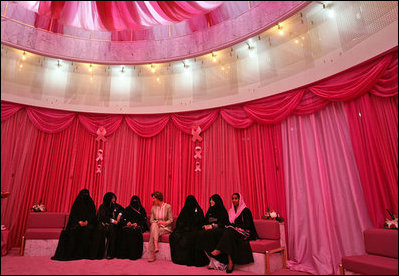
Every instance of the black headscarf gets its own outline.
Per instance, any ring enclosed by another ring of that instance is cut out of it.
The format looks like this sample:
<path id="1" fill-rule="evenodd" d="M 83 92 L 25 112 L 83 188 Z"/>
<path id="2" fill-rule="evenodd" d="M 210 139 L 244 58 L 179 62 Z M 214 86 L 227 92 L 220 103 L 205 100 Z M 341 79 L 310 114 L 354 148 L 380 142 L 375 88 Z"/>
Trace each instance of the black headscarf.
<path id="1" fill-rule="evenodd" d="M 92 198 L 90 197 L 89 190 L 83 188 L 79 193 L 74 202 L 71 209 L 67 226 L 67 230 L 73 228 L 78 227 L 78 221 L 88 221 L 89 224 L 95 224 L 96 220 L 96 209 L 95 204 Z"/>
<path id="2" fill-rule="evenodd" d="M 181 211 L 176 222 L 176 230 L 191 231 L 195 230 L 199 230 L 203 224 L 204 220 L 204 214 L 202 209 L 193 195 L 190 195 L 186 198 L 184 206 Z"/>
<path id="3" fill-rule="evenodd" d="M 140 198 L 136 195 L 133 195 L 131 199 L 129 206 L 127 206 L 124 213 L 122 219 L 123 217 L 124 225 L 125 225 L 129 222 L 138 224 L 143 232 L 148 231 L 147 218 L 146 212 L 144 208 L 141 204 Z"/>
<path id="4" fill-rule="evenodd" d="M 217 218 L 217 222 L 216 223 L 220 226 L 228 225 L 229 223 L 228 213 L 223 203 L 223 201 L 219 194 L 215 194 L 210 197 L 209 202 L 210 204 L 211 199 L 215 202 L 215 206 L 210 206 L 206 214 L 205 219 L 205 224 L 207 224 L 212 223 L 209 218 Z"/>
<path id="5" fill-rule="evenodd" d="M 111 192 L 107 192 L 104 196 L 103 199 L 103 203 L 104 207 L 111 208 L 113 207 L 112 198 L 116 197 L 115 198 L 115 202 L 116 202 L 116 198 L 117 199 L 115 194 Z"/>
<path id="6" fill-rule="evenodd" d="M 109 223 L 111 218 L 116 220 L 119 213 L 123 213 L 124 208 L 116 202 L 117 198 L 115 194 L 111 192 L 108 192 L 104 195 L 103 200 L 103 204 L 99 207 L 98 214 L 98 221 L 104 223 Z M 115 199 L 115 203 L 111 202 L 114 197 Z"/>
<path id="7" fill-rule="evenodd" d="M 140 199 L 137 195 L 133 195 L 135 196 L 132 196 L 130 203 L 129 207 L 130 205 L 131 207 L 136 209 L 137 210 L 141 209 L 142 207 L 142 205 Z"/>

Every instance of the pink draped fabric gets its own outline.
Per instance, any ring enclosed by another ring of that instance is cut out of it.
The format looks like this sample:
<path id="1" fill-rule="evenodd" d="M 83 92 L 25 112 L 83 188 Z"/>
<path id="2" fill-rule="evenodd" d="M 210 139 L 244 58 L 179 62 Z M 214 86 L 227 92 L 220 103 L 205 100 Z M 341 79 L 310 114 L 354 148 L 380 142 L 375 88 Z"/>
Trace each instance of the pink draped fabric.
<path id="1" fill-rule="evenodd" d="M 351 73 L 345 74 L 339 74 L 327 79 L 321 83 L 314 85 L 309 88 L 312 93 L 321 97 L 334 101 L 347 101 L 358 97 L 370 91 L 376 83 L 380 84 L 381 79 L 389 68 L 388 74 L 391 75 L 391 71 L 397 70 L 397 52 L 389 55 L 386 55 L 379 59 L 364 63 L 364 66 L 358 66 L 351 71 Z M 379 92 L 384 93 L 384 89 L 380 89 Z M 388 90 L 391 91 L 393 87 L 389 87 Z M 397 80 L 397 74 L 395 79 Z M 397 87 L 397 82 L 396 83 L 396 89 Z"/>
<path id="2" fill-rule="evenodd" d="M 104 127 L 106 131 L 106 136 L 112 135 L 119 127 L 122 121 L 123 117 L 122 115 L 108 115 L 86 114 L 79 114 L 78 117 L 80 122 L 89 132 L 90 133 L 96 135 L 97 130 L 101 127 Z"/>
<path id="3" fill-rule="evenodd" d="M 277 168 L 282 168 L 282 158 L 269 158 L 282 143 L 276 143 L 281 137 L 280 128 L 275 126 L 252 126 L 244 130 L 234 129 L 218 116 L 208 130 L 201 135 L 204 139 L 201 144 L 202 150 L 201 172 L 195 172 L 195 162 L 192 138 L 177 128 L 173 122 L 169 121 L 159 134 L 146 139 L 136 134 L 124 120 L 113 134 L 107 137 L 104 149 L 104 166 L 101 174 L 96 174 L 96 157 L 97 143 L 95 138 L 77 118 L 70 127 L 59 133 L 45 133 L 34 127 L 24 108 L 14 116 L 2 123 L 1 182 L 2 190 L 11 191 L 11 196 L 1 202 L 2 223 L 10 227 L 9 246 L 18 246 L 26 226 L 26 220 L 30 206 L 42 199 L 48 211 L 61 212 L 69 212 L 75 197 L 82 188 L 88 188 L 98 207 L 105 192 L 111 191 L 116 193 L 120 204 L 127 207 L 133 194 L 139 195 L 148 213 L 152 204 L 151 193 L 156 190 L 163 191 L 166 202 L 170 203 L 176 217 L 184 204 L 184 200 L 189 193 L 195 195 L 203 209 L 207 209 L 210 195 L 217 193 L 221 195 L 227 208 L 231 203 L 231 194 L 238 191 L 248 200 L 247 204 L 256 219 L 266 212 L 267 206 L 273 206 L 275 201 L 284 206 L 283 178 L 276 177 Z M 255 171 L 247 170 L 241 166 L 252 167 Z"/>
<path id="4" fill-rule="evenodd" d="M 27 107 L 26 110 L 29 118 L 34 125 L 43 132 L 52 133 L 60 132 L 64 130 L 70 126 L 76 115 L 75 113 L 65 111 L 48 109 L 33 107 Z"/>
<path id="5" fill-rule="evenodd" d="M 389 215 L 386 209 L 397 216 L 398 212 L 398 96 L 387 98 L 378 97 L 367 94 L 358 99 L 345 104 L 348 119 L 351 133 L 351 137 L 366 201 L 370 217 L 375 227 L 382 228 L 386 219 Z"/>
<path id="6" fill-rule="evenodd" d="M 19 104 L 13 103 L 9 103 L 1 101 L 1 121 L 7 120 L 20 110 L 23 106 Z"/>
<path id="7" fill-rule="evenodd" d="M 125 120 L 127 124 L 133 132 L 134 131 L 137 135 L 144 137 L 151 137 L 156 135 L 160 133 L 164 128 L 169 121 L 171 115 L 143 115 L 139 116 L 138 115 L 134 116 L 125 116 Z"/>
<path id="8" fill-rule="evenodd" d="M 218 115 L 218 110 L 212 110 L 210 111 L 199 111 L 187 113 L 177 114 L 172 114 L 171 119 L 179 129 L 185 133 L 191 135 L 192 127 L 196 126 L 200 126 L 202 131 L 207 130 L 213 123 Z"/>
<path id="9" fill-rule="evenodd" d="M 349 128 L 345 115 L 345 110 L 342 103 L 334 103 L 319 112 L 305 116 L 292 116 L 282 123 L 282 136 L 287 212 L 289 224 L 287 228 L 289 240 L 288 249 L 290 260 L 289 264 L 293 269 L 305 271 L 315 274 L 339 274 L 338 268 L 342 255 L 352 255 L 365 254 L 364 244 L 362 231 L 373 226 L 368 215 L 361 184 L 352 147 Z"/>
<path id="10" fill-rule="evenodd" d="M 88 30 L 113 31 L 131 30 L 160 24 L 165 25 L 189 19 L 199 14 L 204 14 L 216 8 L 221 5 L 224 1 L 31 1 L 27 2 L 23 1 L 14 1 L 27 8 L 37 12 L 39 17 L 45 17 L 55 19 L 63 25 L 72 26 Z"/>

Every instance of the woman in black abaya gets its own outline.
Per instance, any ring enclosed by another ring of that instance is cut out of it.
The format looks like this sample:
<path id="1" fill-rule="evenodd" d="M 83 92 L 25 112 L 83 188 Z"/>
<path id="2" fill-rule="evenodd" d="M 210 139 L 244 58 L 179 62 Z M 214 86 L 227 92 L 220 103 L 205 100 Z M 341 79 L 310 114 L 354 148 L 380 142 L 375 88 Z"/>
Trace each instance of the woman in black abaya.
<path id="1" fill-rule="evenodd" d="M 198 234 L 201 229 L 204 222 L 204 213 L 194 196 L 190 195 L 186 199 L 184 206 L 181 211 L 176 222 L 176 227 L 169 237 L 169 241 L 171 252 L 172 261 L 177 264 L 192 266 L 205 266 L 209 261 L 203 250 L 196 248 L 196 245 L 198 241 Z"/>
<path id="2" fill-rule="evenodd" d="M 252 214 L 249 208 L 247 208 L 245 203 L 241 194 L 235 192 L 232 196 L 232 206 L 229 210 L 229 219 L 230 225 L 226 226 L 226 230 L 224 232 L 217 245 L 215 250 L 211 252 L 212 257 L 224 254 L 228 256 L 228 265 L 226 269 L 227 274 L 233 271 L 234 264 L 248 264 L 254 261 L 249 241 L 257 239 L 258 237 L 254 224 Z"/>
<path id="3" fill-rule="evenodd" d="M 204 224 L 201 231 L 200 230 L 197 244 L 197 248 L 203 250 L 208 254 L 213 251 L 216 247 L 218 242 L 222 236 L 225 230 L 225 226 L 229 224 L 229 218 L 228 213 L 223 203 L 222 198 L 217 194 L 215 194 L 210 197 L 209 202 L 210 206 L 206 214 Z M 222 254 L 214 259 L 218 261 L 223 263 L 227 263 L 227 257 Z"/>
<path id="4" fill-rule="evenodd" d="M 56 260 L 73 260 L 89 258 L 89 251 L 92 245 L 92 238 L 93 232 L 96 226 L 96 210 L 94 202 L 90 196 L 88 189 L 83 189 L 79 193 L 72 206 L 68 222 L 66 229 L 61 232 L 58 245 L 55 254 L 51 259 Z"/>
<path id="5" fill-rule="evenodd" d="M 146 212 L 144 208 L 141 204 L 140 200 L 138 196 L 135 195 L 131 197 L 130 205 L 126 207 L 121 219 L 123 226 L 121 234 L 121 238 L 119 243 L 118 258 L 126 259 L 127 258 L 133 260 L 141 258 L 143 250 L 143 232 L 148 231 L 147 218 Z"/>
<path id="6" fill-rule="evenodd" d="M 108 259 L 116 257 L 118 248 L 118 238 L 120 238 L 120 234 L 122 226 L 120 222 L 124 209 L 122 206 L 116 203 L 116 195 L 111 192 L 107 192 L 103 198 L 103 204 L 101 204 L 98 210 L 97 217 L 98 224 L 93 240 L 93 245 L 91 254 L 91 258 L 96 259 L 102 259 L 105 254 Z"/>

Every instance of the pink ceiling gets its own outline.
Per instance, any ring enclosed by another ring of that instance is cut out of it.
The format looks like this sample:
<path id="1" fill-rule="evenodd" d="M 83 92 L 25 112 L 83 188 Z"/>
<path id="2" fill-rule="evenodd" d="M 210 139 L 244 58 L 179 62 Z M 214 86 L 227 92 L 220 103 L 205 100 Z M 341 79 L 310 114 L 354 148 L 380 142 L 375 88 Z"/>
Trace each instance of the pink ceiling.
<path id="1" fill-rule="evenodd" d="M 104 64 L 138 64 L 161 63 L 185 59 L 198 56 L 229 47 L 256 35 L 282 21 L 312 2 L 308 1 L 229 1 L 219 2 L 219 6 L 212 9 L 214 2 L 207 6 L 203 0 L 200 6 L 196 6 L 199 14 L 194 14 L 193 3 L 188 4 L 193 9 L 185 14 L 191 14 L 191 18 L 178 22 L 172 22 L 166 25 L 161 24 L 149 26 L 141 26 L 136 29 L 113 31 L 87 30 L 85 26 L 77 27 L 61 24 L 62 16 L 67 14 L 66 3 L 60 9 L 57 3 L 52 10 L 50 1 L 41 9 L 39 4 L 27 4 L 14 1 L 1 1 L 2 22 L 1 27 L 1 40 L 2 44 L 41 55 L 68 60 Z M 96 21 L 98 26 L 123 27 L 121 23 L 109 19 L 108 23 L 99 24 L 100 20 Z M 119 8 L 102 11 L 107 12 L 115 11 L 111 14 L 121 21 L 127 19 L 118 15 Z M 177 4 L 180 9 L 174 8 L 178 15 L 174 15 L 174 19 L 183 19 L 181 4 Z M 94 27 L 94 19 L 100 15 L 92 10 L 91 23 Z M 97 8 L 97 4 L 86 1 L 85 3 Z M 164 1 L 161 11 L 167 10 L 164 5 L 169 2 Z M 74 22 L 79 22 L 76 14 Z M 43 14 L 35 13 L 35 9 Z M 173 6 L 169 6 L 171 12 Z M 28 5 L 29 9 L 24 6 Z"/>
<path id="2" fill-rule="evenodd" d="M 186 20 L 200 14 L 205 14 L 221 5 L 224 1 L 13 1 L 24 7 L 37 13 L 39 17 L 42 16 L 56 20 L 58 24 L 80 28 L 87 30 L 102 31 L 115 31 L 132 30 L 146 28 L 157 25 L 166 25 Z M 36 21 L 40 22 L 40 18 Z"/>

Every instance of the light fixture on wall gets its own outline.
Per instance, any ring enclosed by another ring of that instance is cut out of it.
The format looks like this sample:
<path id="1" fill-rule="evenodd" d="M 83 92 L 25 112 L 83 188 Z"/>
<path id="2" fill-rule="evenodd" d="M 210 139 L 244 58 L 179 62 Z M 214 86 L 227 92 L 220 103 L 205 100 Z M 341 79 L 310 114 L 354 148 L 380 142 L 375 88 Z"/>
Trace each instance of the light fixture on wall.
<path id="1" fill-rule="evenodd" d="M 212 53 L 212 61 L 215 62 L 217 61 L 216 55 L 213 51 Z"/>
<path id="2" fill-rule="evenodd" d="M 250 50 L 254 49 L 254 46 L 252 46 L 248 43 L 250 42 L 244 42 L 247 44 L 248 50 Z"/>
<path id="3" fill-rule="evenodd" d="M 89 72 L 92 72 L 93 68 L 92 69 L 92 64 L 90 64 L 89 67 Z"/>
<path id="4" fill-rule="evenodd" d="M 154 73 L 156 72 L 156 70 L 153 64 L 151 64 L 151 72 Z"/>
<path id="5" fill-rule="evenodd" d="M 278 31 L 280 35 L 284 35 L 283 27 L 279 24 L 277 24 Z"/>
<path id="6" fill-rule="evenodd" d="M 26 60 L 26 53 L 27 52 L 23 51 L 22 58 L 22 60 Z"/>

